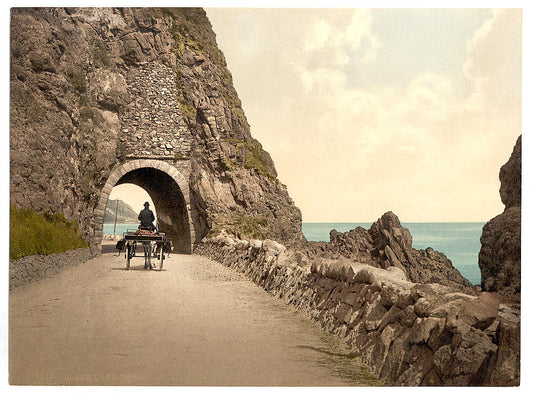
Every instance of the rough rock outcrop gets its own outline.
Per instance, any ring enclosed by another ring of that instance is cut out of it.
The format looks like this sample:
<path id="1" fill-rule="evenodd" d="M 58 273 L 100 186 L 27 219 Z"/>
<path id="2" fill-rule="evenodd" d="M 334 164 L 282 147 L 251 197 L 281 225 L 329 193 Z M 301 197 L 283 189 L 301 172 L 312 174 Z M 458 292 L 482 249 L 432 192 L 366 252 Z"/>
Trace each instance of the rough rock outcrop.
<path id="1" fill-rule="evenodd" d="M 242 240 L 225 233 L 206 239 L 197 248 L 197 252 L 208 256 L 245 275 L 272 294 L 306 312 L 326 330 L 342 338 L 386 382 L 393 385 L 451 385 L 456 386 L 479 385 L 507 386 L 520 384 L 520 311 L 514 304 L 501 304 L 499 294 L 485 292 L 475 296 L 463 293 L 460 289 L 436 283 L 415 283 L 408 280 L 404 272 L 394 265 L 384 269 L 347 259 L 310 258 L 305 252 L 289 249 L 271 240 Z"/>
<path id="2" fill-rule="evenodd" d="M 479 255 L 479 265 L 481 272 L 481 286 L 484 291 L 497 291 L 513 300 L 520 300 L 521 284 L 521 136 L 520 136 L 507 163 L 501 167 L 499 176 L 501 184 L 500 193 L 505 209 L 503 213 L 490 220 L 483 228 L 481 239 L 481 249 Z"/>
<path id="3" fill-rule="evenodd" d="M 501 185 L 499 190 L 502 202 L 505 206 L 506 210 L 513 207 L 521 207 L 521 165 L 522 155 L 521 134 L 518 138 L 508 162 L 501 167 L 499 177 Z"/>
<path id="4" fill-rule="evenodd" d="M 239 214 L 265 219 L 267 236 L 285 242 L 301 240 L 301 215 L 288 194 L 285 186 L 279 182 L 272 159 L 252 136 L 223 55 L 217 47 L 214 33 L 204 11 L 196 8 L 11 8 L 10 131 L 11 202 L 20 207 L 33 209 L 39 212 L 64 213 L 67 219 L 77 221 L 82 235 L 94 249 L 97 244 L 95 234 L 95 211 L 105 185 L 113 169 L 126 162 L 141 158 L 162 160 L 184 171 L 190 191 L 190 211 L 196 217 L 193 221 L 198 241 L 212 229 L 224 224 Z"/>
<path id="5" fill-rule="evenodd" d="M 459 288 L 466 292 L 474 293 L 474 288 L 468 280 L 464 278 L 445 255 L 430 248 L 419 250 L 412 248 L 412 237 L 408 229 L 404 228 L 395 214 L 389 211 L 373 224 L 368 231 L 360 227 L 344 233 L 340 233 L 334 230 L 330 231 L 330 243 L 308 243 L 306 249 L 309 254 L 332 258 L 343 257 L 384 269 L 393 266 L 403 271 L 411 282 L 422 283 L 438 283 Z"/>

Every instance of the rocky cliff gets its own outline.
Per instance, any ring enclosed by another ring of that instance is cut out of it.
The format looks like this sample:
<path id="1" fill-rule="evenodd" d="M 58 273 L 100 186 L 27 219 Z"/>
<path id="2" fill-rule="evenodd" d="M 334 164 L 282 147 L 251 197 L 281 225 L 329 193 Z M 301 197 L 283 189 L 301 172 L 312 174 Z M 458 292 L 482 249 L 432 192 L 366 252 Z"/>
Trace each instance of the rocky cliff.
<path id="1" fill-rule="evenodd" d="M 186 200 L 181 204 L 192 215 L 196 241 L 213 229 L 237 222 L 245 223 L 254 233 L 259 226 L 263 235 L 286 243 L 301 240 L 301 214 L 278 179 L 272 159 L 252 136 L 223 55 L 218 49 L 213 31 L 204 11 L 196 8 L 12 8 L 11 12 L 10 199 L 13 204 L 43 212 L 63 212 L 68 219 L 78 221 L 83 237 L 97 248 L 98 217 L 94 214 L 113 169 L 134 159 L 158 159 L 179 170 L 189 190 L 182 193 Z M 157 184 L 157 174 L 153 174 L 156 182 L 144 184 L 164 198 L 170 193 Z"/>
<path id="2" fill-rule="evenodd" d="M 318 256 L 330 259 L 336 259 L 342 257 L 381 268 L 386 269 L 393 266 L 403 271 L 409 281 L 417 283 L 438 283 L 460 289 L 466 292 L 473 293 L 474 289 L 470 282 L 462 276 L 458 270 L 454 268 L 450 260 L 443 254 L 429 247 L 423 250 L 412 249 L 412 237 L 408 229 L 404 228 L 395 214 L 389 211 L 379 219 L 367 230 L 361 227 L 341 234 L 335 230 L 330 231 L 330 243 L 307 243 L 301 248 L 312 257 Z"/>
<path id="3" fill-rule="evenodd" d="M 489 221 L 483 228 L 481 239 L 481 249 L 479 255 L 479 265 L 481 272 L 481 283 L 484 291 L 497 291 L 513 300 L 520 300 L 521 284 L 521 136 L 520 136 L 507 163 L 501 167 L 499 176 L 501 184 L 500 191 L 501 200 L 505 206 L 504 212 Z"/>

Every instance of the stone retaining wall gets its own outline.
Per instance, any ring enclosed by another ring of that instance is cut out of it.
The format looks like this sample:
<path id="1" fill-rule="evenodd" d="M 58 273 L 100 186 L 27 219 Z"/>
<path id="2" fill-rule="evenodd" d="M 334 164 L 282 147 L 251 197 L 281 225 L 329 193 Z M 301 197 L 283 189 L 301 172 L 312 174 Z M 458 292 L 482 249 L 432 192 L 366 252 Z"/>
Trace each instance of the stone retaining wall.
<path id="1" fill-rule="evenodd" d="M 88 248 L 83 248 L 72 250 L 57 254 L 45 255 L 30 255 L 14 261 L 10 261 L 9 274 L 9 287 L 10 291 L 14 289 L 54 275 L 58 273 L 66 267 L 75 266 L 88 261 L 92 257 Z"/>
<path id="2" fill-rule="evenodd" d="M 283 246 L 271 240 L 241 240 L 223 233 L 215 237 L 203 240 L 196 251 L 244 274 L 267 291 L 299 309 L 304 310 L 326 330 L 342 338 L 385 381 L 392 385 L 414 386 L 419 385 L 496 385 L 503 386 L 518 385 L 520 381 L 520 313 L 518 307 L 501 303 L 496 293 L 483 293 L 478 296 L 469 295 L 439 284 L 425 284 L 408 282 L 403 271 L 394 267 L 382 269 L 345 259 L 340 260 L 310 259 L 300 252 L 288 250 Z"/>

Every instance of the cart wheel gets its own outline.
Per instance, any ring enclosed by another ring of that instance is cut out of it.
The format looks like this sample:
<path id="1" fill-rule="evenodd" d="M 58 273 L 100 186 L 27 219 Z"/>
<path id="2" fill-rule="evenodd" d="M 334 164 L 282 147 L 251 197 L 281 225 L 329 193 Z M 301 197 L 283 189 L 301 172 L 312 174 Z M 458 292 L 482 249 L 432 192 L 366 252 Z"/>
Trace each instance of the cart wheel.
<path id="1" fill-rule="evenodd" d="M 126 269 L 128 270 L 130 269 L 131 253 L 131 248 L 129 242 L 126 246 Z"/>
<path id="2" fill-rule="evenodd" d="M 163 267 L 164 256 L 163 249 L 163 244 L 160 244 L 158 251 L 159 251 L 159 271 L 161 271 Z"/>

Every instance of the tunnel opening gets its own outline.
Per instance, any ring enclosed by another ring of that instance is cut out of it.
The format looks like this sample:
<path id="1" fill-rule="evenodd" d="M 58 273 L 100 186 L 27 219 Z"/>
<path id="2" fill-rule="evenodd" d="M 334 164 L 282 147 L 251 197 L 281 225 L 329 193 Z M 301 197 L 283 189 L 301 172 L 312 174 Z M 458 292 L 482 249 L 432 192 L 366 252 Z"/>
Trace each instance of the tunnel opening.
<path id="1" fill-rule="evenodd" d="M 188 179 L 190 171 L 190 160 L 180 162 L 173 164 L 162 160 L 152 159 L 135 159 L 118 165 L 112 170 L 100 193 L 99 201 L 94 210 L 93 216 L 94 234 L 90 242 L 91 252 L 97 255 L 102 251 L 103 229 L 106 206 L 114 188 L 129 184 L 135 185 L 145 190 L 152 200 L 153 206 L 156 210 L 160 230 L 166 233 L 168 238 L 171 238 L 175 253 L 191 254 L 194 248 L 194 244 L 198 243 L 198 235 L 196 231 L 202 220 L 191 205 Z"/>
<path id="2" fill-rule="evenodd" d="M 151 198 L 157 211 L 157 217 L 156 221 L 159 227 L 159 232 L 165 232 L 167 237 L 171 238 L 174 248 L 174 252 L 181 253 L 191 253 L 191 242 L 190 226 L 187 211 L 187 203 L 178 183 L 169 175 L 165 172 L 156 168 L 144 167 L 127 172 L 116 182 L 115 187 L 126 183 L 136 185 L 145 190 Z"/>
<path id="3" fill-rule="evenodd" d="M 157 218 L 157 209 L 154 204 L 152 199 L 147 191 L 137 185 L 127 183 L 119 184 L 115 185 L 108 198 L 104 218 L 103 235 L 122 235 L 126 230 L 137 229 L 139 224 L 138 217 L 139 212 L 144 208 L 144 203 L 148 201 L 150 208 Z"/>

